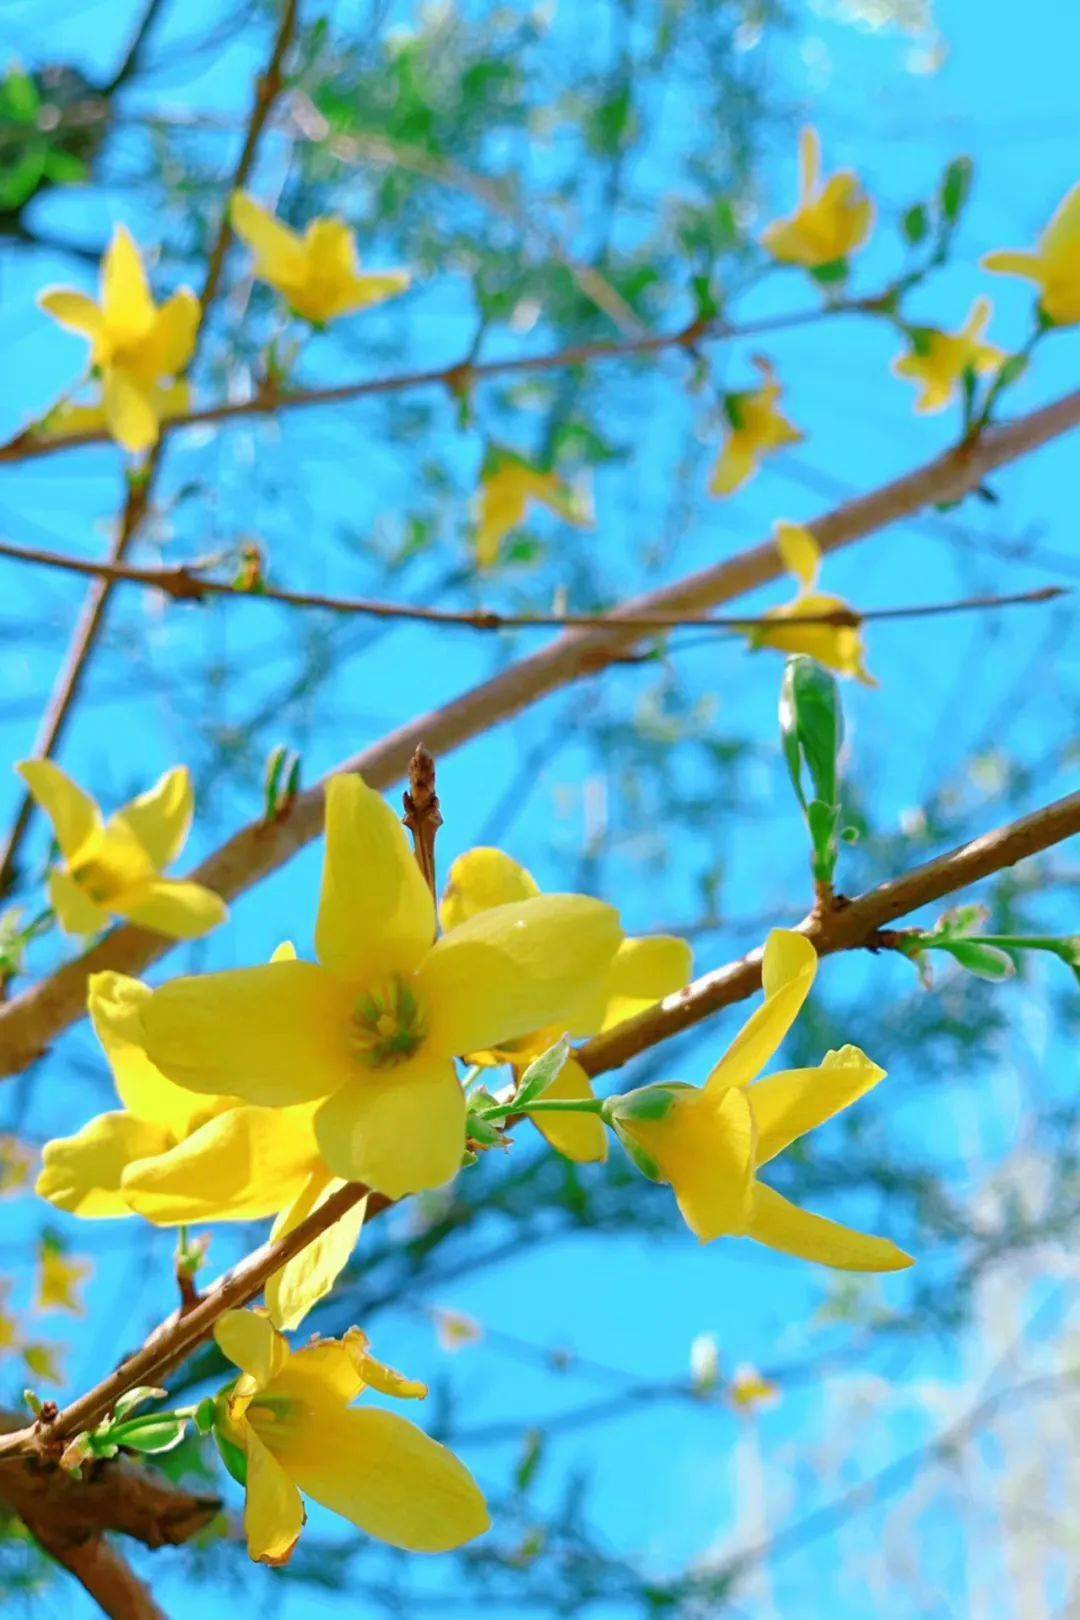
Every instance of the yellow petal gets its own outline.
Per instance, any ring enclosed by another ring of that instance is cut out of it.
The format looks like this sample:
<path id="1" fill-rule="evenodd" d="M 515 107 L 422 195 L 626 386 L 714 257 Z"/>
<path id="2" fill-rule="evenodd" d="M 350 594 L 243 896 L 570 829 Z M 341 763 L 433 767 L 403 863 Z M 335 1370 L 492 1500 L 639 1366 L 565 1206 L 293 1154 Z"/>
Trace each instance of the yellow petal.
<path id="1" fill-rule="evenodd" d="M 1052 261 L 1068 260 L 1075 280 L 1080 274 L 1080 182 L 1072 187 L 1055 212 L 1042 236 L 1040 245 L 1044 259 Z"/>
<path id="2" fill-rule="evenodd" d="M 403 271 L 364 272 L 351 277 L 342 284 L 339 295 L 335 301 L 330 318 L 372 307 L 408 290 L 411 283 L 410 273 Z"/>
<path id="3" fill-rule="evenodd" d="M 188 880 L 158 878 L 124 892 L 110 901 L 111 910 L 140 926 L 174 939 L 193 939 L 202 937 L 227 920 L 228 908 L 220 896 L 204 886 Z"/>
<path id="4" fill-rule="evenodd" d="M 119 1111 L 97 1116 L 74 1135 L 49 1141 L 43 1149 L 42 1168 L 35 1189 L 38 1195 L 63 1210 L 83 1218 L 123 1217 L 133 1212 L 121 1190 L 121 1175 L 131 1161 L 168 1150 L 174 1138 L 164 1128 Z"/>
<path id="5" fill-rule="evenodd" d="M 104 373 L 102 397 L 106 420 L 110 434 L 122 447 L 133 453 L 144 451 L 156 443 L 159 435 L 159 421 L 152 389 L 139 383 L 131 373 L 119 367 L 109 366 Z"/>
<path id="6" fill-rule="evenodd" d="M 423 1051 L 416 1059 L 386 1070 L 363 1070 L 320 1107 L 315 1118 L 315 1129 L 322 1155 L 333 1172 L 347 1181 L 359 1182 L 394 1199 L 447 1184 L 459 1171 L 465 1147 L 465 1100 L 452 1063 L 446 1058 L 432 1058 Z"/>
<path id="7" fill-rule="evenodd" d="M 359 1328 L 349 1328 L 345 1336 L 345 1342 L 359 1369 L 365 1385 L 386 1395 L 399 1399 L 425 1399 L 429 1388 L 421 1381 L 410 1378 L 374 1357 L 370 1352 L 368 1338 Z"/>
<path id="8" fill-rule="evenodd" d="M 1031 251 L 1020 251 L 998 250 L 985 255 L 981 261 L 981 267 L 992 273 L 1010 274 L 1036 281 L 1041 281 L 1044 269 L 1043 261 L 1040 255 Z"/>
<path id="9" fill-rule="evenodd" d="M 235 192 L 230 203 L 230 219 L 235 232 L 257 255 L 257 273 L 273 282 L 285 281 L 292 284 L 303 276 L 305 257 L 300 238 L 244 192 Z"/>
<path id="10" fill-rule="evenodd" d="M 800 197 L 803 202 L 811 201 L 818 188 L 821 169 L 821 143 L 819 133 L 811 126 L 803 126 L 799 136 L 799 159 Z"/>
<path id="11" fill-rule="evenodd" d="M 193 354 L 200 317 L 200 303 L 192 292 L 185 288 L 173 295 L 157 313 L 138 358 L 140 367 L 151 381 L 176 375 L 187 366 Z"/>
<path id="12" fill-rule="evenodd" d="M 904 1269 L 914 1264 L 913 1258 L 886 1239 L 864 1234 L 796 1207 L 771 1188 L 756 1182 L 754 1189 L 753 1206 L 747 1235 L 771 1248 L 837 1269 L 864 1272 L 885 1272 Z"/>
<path id="13" fill-rule="evenodd" d="M 102 819 L 95 801 L 74 783 L 69 776 L 49 759 L 23 760 L 16 767 L 33 799 L 51 822 L 59 847 L 66 861 L 73 864 L 85 856 L 102 836 Z"/>
<path id="14" fill-rule="evenodd" d="M 153 992 L 139 981 L 111 971 L 89 976 L 87 987 L 87 1005 L 93 1027 L 112 1068 L 118 1094 L 130 1114 L 164 1129 L 177 1139 L 186 1136 L 197 1117 L 205 1118 L 208 1106 L 225 1105 L 227 1098 L 208 1099 L 173 1083 L 151 1062 L 143 1046 L 142 1011 Z"/>
<path id="15" fill-rule="evenodd" d="M 145 335 L 154 321 L 155 310 L 141 257 L 132 236 L 124 226 L 118 226 L 102 263 L 102 307 L 106 325 L 121 341 L 131 342 Z"/>
<path id="16" fill-rule="evenodd" d="M 607 1031 L 687 984 L 692 973 L 693 953 L 687 942 L 674 936 L 657 935 L 621 940 L 608 976 L 604 1014 L 599 1029 Z M 571 1025 L 574 1033 L 595 1033 L 580 1031 L 577 1025 Z"/>
<path id="17" fill-rule="evenodd" d="M 726 496 L 732 494 L 750 479 L 757 470 L 759 457 L 742 436 L 733 434 L 728 439 L 714 468 L 709 487 L 711 495 Z"/>
<path id="18" fill-rule="evenodd" d="M 301 1533 L 306 1517 L 300 1494 L 281 1465 L 249 1426 L 245 1438 L 247 1473 L 244 1522 L 249 1554 L 251 1559 L 280 1566 L 288 1560 Z"/>
<path id="19" fill-rule="evenodd" d="M 590 985 L 604 981 L 622 936 L 617 911 L 603 903 L 581 895 L 545 895 L 478 913 L 438 941 L 417 975 L 420 995 L 430 1017 L 429 1042 L 433 1050 L 458 1054 L 496 1046 L 557 1022 L 583 1000 Z"/>
<path id="20" fill-rule="evenodd" d="M 153 787 L 119 811 L 111 821 L 123 823 L 143 847 L 154 869 L 160 873 L 178 857 L 187 839 L 193 815 L 194 799 L 190 773 L 186 767 L 175 767 L 165 773 Z"/>
<path id="21" fill-rule="evenodd" d="M 435 1553 L 463 1545 L 490 1528 L 485 1501 L 470 1473 L 455 1456 L 401 1416 L 381 1410 L 339 1410 L 329 1407 L 306 1423 L 284 1425 L 264 1436 L 302 1492 L 378 1539 L 409 1551 Z"/>
<path id="22" fill-rule="evenodd" d="M 62 928 L 66 933 L 77 936 L 85 936 L 96 933 L 107 926 L 110 920 L 109 914 L 92 900 L 76 878 L 59 868 L 54 868 L 49 872 L 48 883 L 50 903 Z"/>
<path id="23" fill-rule="evenodd" d="M 811 531 L 804 526 L 780 520 L 774 527 L 775 542 L 786 569 L 797 578 L 807 590 L 812 589 L 820 572 L 821 556 L 820 547 Z"/>
<path id="24" fill-rule="evenodd" d="M 748 1095 L 757 1127 L 757 1165 L 767 1163 L 797 1138 L 818 1126 L 855 1102 L 884 1078 L 885 1072 L 856 1047 L 849 1045 L 837 1051 L 829 1052 L 819 1067 L 787 1071 L 772 1075 L 750 1087 Z"/>
<path id="25" fill-rule="evenodd" d="M 133 1209 L 148 1220 L 164 1226 L 199 1222 L 257 1220 L 277 1213 L 304 1187 L 318 1158 L 309 1107 L 265 1108 L 241 1105 L 214 1116 L 165 1153 L 133 1163 L 121 1178 L 124 1194 Z"/>
<path id="26" fill-rule="evenodd" d="M 451 866 L 445 891 L 439 909 L 440 922 L 444 931 L 449 931 L 478 913 L 499 905 L 534 897 L 540 893 L 539 887 L 528 870 L 500 849 L 479 845 L 457 858 Z"/>
<path id="27" fill-rule="evenodd" d="M 104 324 L 102 311 L 92 299 L 78 292 L 61 288 L 51 288 L 42 292 L 38 299 L 38 305 L 61 325 L 68 329 L 88 338 L 95 343 L 101 338 Z"/>
<path id="28" fill-rule="evenodd" d="M 260 1312 L 236 1309 L 227 1311 L 218 1320 L 214 1327 L 214 1338 L 224 1355 L 252 1379 L 259 1390 L 264 1389 L 285 1366 L 289 1359 L 289 1347 L 284 1337 L 275 1330 L 266 1316 Z"/>
<path id="29" fill-rule="evenodd" d="M 751 646 L 768 647 L 787 653 L 804 653 L 837 673 L 858 679 L 869 686 L 877 684 L 865 668 L 862 633 L 858 625 L 800 624 L 803 617 L 824 615 L 842 610 L 851 611 L 847 603 L 835 596 L 813 593 L 800 596 L 796 601 L 769 613 L 770 626 L 756 628 L 751 635 Z M 936 383 L 930 392 L 936 392 Z"/>
<path id="30" fill-rule="evenodd" d="M 282 961 L 257 967 L 175 980 L 153 993 L 141 1012 L 144 1044 L 150 1058 L 170 1078 L 194 1091 L 240 1096 L 265 1106 L 283 1106 L 330 1094 L 350 1078 L 354 1068 L 347 1045 L 351 995 L 337 980 L 312 963 Z"/>
<path id="31" fill-rule="evenodd" d="M 357 981 L 415 969 L 433 941 L 435 930 L 434 901 L 411 850 L 405 830 L 390 807 L 355 774 L 332 777 L 326 794 L 326 852 L 315 945 L 321 962 L 336 973 Z"/>
<path id="32" fill-rule="evenodd" d="M 579 1163 L 603 1162 L 608 1156 L 608 1140 L 607 1131 L 600 1117 L 596 1114 L 545 1112 L 531 1116 L 532 1122 L 551 1145 L 566 1158 Z M 569 1059 L 554 1082 L 543 1094 L 544 1100 L 585 1100 L 593 1097 L 594 1093 L 590 1080 L 578 1063 Z"/>
<path id="33" fill-rule="evenodd" d="M 271 1402 L 288 1401 L 303 1407 L 347 1406 L 363 1391 L 364 1383 L 361 1368 L 362 1356 L 353 1345 L 354 1334 L 366 1345 L 366 1337 L 356 1329 L 349 1329 L 343 1339 L 316 1340 L 292 1354 L 263 1392 Z"/>
<path id="34" fill-rule="evenodd" d="M 730 1086 L 742 1086 L 757 1076 L 778 1049 L 798 1014 L 808 994 L 817 970 L 817 954 L 805 936 L 792 931 L 772 930 L 764 950 L 762 968 L 765 1001 L 750 1017 L 724 1056 L 712 1071 L 706 1084 L 709 1090 L 722 1090 Z"/>
<path id="35" fill-rule="evenodd" d="M 273 1324 L 283 1331 L 296 1329 L 314 1306 L 330 1292 L 355 1249 L 366 1213 L 366 1198 L 357 1204 L 272 1276 L 265 1289 L 266 1302 Z M 274 1241 L 291 1231 L 345 1183 L 321 1167 L 310 1174 L 292 1201 L 275 1222 L 271 1235 Z"/>
<path id="36" fill-rule="evenodd" d="M 745 1231 L 751 1207 L 755 1148 L 753 1119 L 745 1091 L 738 1089 L 721 1092 L 689 1089 L 677 1091 L 668 1114 L 660 1120 L 625 1120 L 620 1128 L 634 1138 L 655 1161 L 672 1187 L 686 1224 L 702 1242 Z"/>

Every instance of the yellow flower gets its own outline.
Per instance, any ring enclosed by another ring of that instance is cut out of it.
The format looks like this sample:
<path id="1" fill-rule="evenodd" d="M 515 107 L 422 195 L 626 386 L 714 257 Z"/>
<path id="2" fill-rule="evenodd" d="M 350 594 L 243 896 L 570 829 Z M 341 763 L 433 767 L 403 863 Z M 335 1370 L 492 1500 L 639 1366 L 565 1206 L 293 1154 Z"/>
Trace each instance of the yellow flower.
<path id="1" fill-rule="evenodd" d="M 40 439 L 55 440 L 98 434 L 110 430 L 103 400 L 84 403 L 65 400 L 59 401 L 33 429 L 34 436 Z M 159 423 L 187 415 L 192 407 L 192 393 L 190 383 L 186 381 L 155 384 L 150 391 L 151 403 Z"/>
<path id="2" fill-rule="evenodd" d="M 446 1184 L 458 1172 L 464 1148 L 465 1102 L 453 1058 L 525 1035 L 561 1018 L 607 972 L 622 936 L 614 909 L 584 896 L 542 896 L 493 909 L 456 926 L 435 943 L 435 905 L 395 814 L 358 776 L 334 777 L 327 790 L 326 859 L 316 933 L 318 963 L 280 961 L 259 967 L 180 979 L 151 994 L 140 1011 L 144 1045 L 152 1061 L 170 1078 L 196 1092 L 236 1092 L 252 1103 L 278 1107 L 319 1100 L 314 1132 L 331 1173 L 373 1187 L 393 1198 Z"/>
<path id="3" fill-rule="evenodd" d="M 465 1313 L 441 1308 L 433 1308 L 430 1313 L 434 1326 L 439 1347 L 446 1353 L 453 1354 L 468 1346 L 481 1342 L 485 1333 L 480 1322 Z"/>
<path id="4" fill-rule="evenodd" d="M 1035 251 L 994 251 L 982 259 L 982 266 L 991 272 L 1017 275 L 1033 281 L 1038 286 L 1041 308 L 1049 321 L 1057 326 L 1080 323 L 1080 184 L 1076 184 L 1062 202 L 1041 237 Z"/>
<path id="5" fill-rule="evenodd" d="M 897 376 L 910 379 L 923 388 L 915 409 L 921 413 L 937 412 L 946 407 L 957 393 L 964 375 L 969 369 L 979 375 L 997 370 L 1006 358 L 1004 351 L 983 341 L 983 335 L 993 310 L 989 299 L 980 298 L 974 304 L 967 320 L 959 332 L 952 334 L 929 328 L 911 328 L 911 352 L 894 361 L 892 369 Z"/>
<path id="6" fill-rule="evenodd" d="M 453 1454 L 397 1414 L 379 1409 L 353 1410 L 350 1405 L 366 1386 L 400 1398 L 421 1397 L 427 1390 L 371 1358 L 364 1335 L 354 1328 L 341 1340 L 320 1340 L 294 1353 L 263 1315 L 231 1310 L 218 1321 L 214 1335 L 221 1350 L 242 1372 L 220 1401 L 222 1450 L 247 1485 L 244 1523 L 251 1558 L 278 1565 L 290 1557 L 306 1519 L 301 1493 L 351 1521 L 368 1535 L 409 1551 L 435 1553 L 458 1547 L 488 1530 L 490 1522 L 482 1495 L 468 1470 Z"/>
<path id="7" fill-rule="evenodd" d="M 84 1315 L 85 1308 L 79 1295 L 80 1286 L 92 1275 L 93 1267 L 90 1262 L 71 1258 L 63 1247 L 53 1238 L 46 1236 L 42 1241 L 39 1253 L 39 1272 L 36 1304 L 39 1311 L 63 1310 L 76 1315 Z"/>
<path id="8" fill-rule="evenodd" d="M 733 1374 L 728 1389 L 729 1398 L 734 1406 L 742 1410 L 751 1410 L 772 1407 L 779 1403 L 780 1393 L 777 1385 L 751 1365 L 740 1365 Z"/>
<path id="9" fill-rule="evenodd" d="M 746 1236 L 775 1249 L 847 1271 L 892 1271 L 914 1263 L 889 1240 L 865 1235 L 797 1207 L 757 1179 L 757 1172 L 793 1141 L 853 1103 L 881 1080 L 885 1073 L 853 1045 L 829 1053 L 818 1068 L 785 1071 L 749 1084 L 779 1047 L 804 1002 L 816 973 L 817 954 L 803 935 L 779 930 L 771 932 L 763 957 L 764 1003 L 751 1017 L 701 1089 L 681 1085 L 650 1086 L 612 1101 L 611 1114 L 615 1127 L 642 1169 L 672 1186 L 684 1220 L 703 1243 L 725 1235 Z"/>
<path id="10" fill-rule="evenodd" d="M 163 1226 L 276 1218 L 271 1237 L 282 1237 L 343 1184 L 326 1167 L 315 1141 L 312 1104 L 283 1109 L 254 1107 L 229 1096 L 202 1096 L 175 1085 L 153 1065 L 142 1046 L 140 1011 L 151 993 L 147 985 L 110 971 L 90 977 L 88 1006 L 93 1026 L 110 1062 L 124 1110 L 98 1115 L 73 1136 L 46 1143 L 36 1192 L 57 1207 L 86 1219 L 137 1215 Z M 267 1302 L 276 1325 L 292 1329 L 332 1287 L 355 1247 L 367 1205 L 362 1200 L 276 1273 L 267 1285 Z M 291 946 L 277 950 L 274 960 L 296 960 Z"/>
<path id="11" fill-rule="evenodd" d="M 594 521 L 591 506 L 581 492 L 571 488 L 555 473 L 542 471 L 514 453 L 500 447 L 489 453 L 482 472 L 474 544 L 478 566 L 484 570 L 497 564 L 502 541 L 525 521 L 531 503 L 540 503 L 575 527 L 589 529 Z"/>
<path id="12" fill-rule="evenodd" d="M 800 135 L 799 153 L 800 173 L 800 203 L 793 215 L 772 224 L 762 233 L 762 244 L 780 261 L 814 269 L 840 262 L 865 243 L 874 222 L 874 205 L 864 194 L 856 174 L 849 172 L 838 173 L 821 185 L 821 147 L 819 135 L 811 128 L 804 128 Z"/>
<path id="13" fill-rule="evenodd" d="M 688 983 L 692 969 L 692 952 L 686 942 L 671 936 L 623 939 L 606 973 L 565 1012 L 560 1022 L 528 1033 L 495 1049 L 468 1053 L 468 1062 L 489 1065 L 508 1063 L 520 1070 L 550 1047 L 565 1033 L 581 1039 L 606 1031 Z M 529 900 L 541 893 L 529 870 L 498 849 L 480 846 L 454 861 L 439 912 L 443 927 L 449 930 L 497 906 Z M 603 1161 L 607 1155 L 607 1133 L 598 1115 L 550 1112 L 533 1116 L 532 1122 L 561 1154 L 578 1162 Z M 544 1096 L 544 1100 L 585 1100 L 593 1097 L 592 1085 L 581 1066 L 571 1057 Z"/>
<path id="14" fill-rule="evenodd" d="M 736 491 L 755 475 L 765 457 L 786 446 L 801 442 L 804 436 L 777 408 L 782 389 L 768 365 L 762 363 L 763 385 L 756 390 L 725 395 L 725 402 L 730 425 L 724 448 L 715 466 L 709 487 L 712 494 L 725 497 Z"/>
<path id="15" fill-rule="evenodd" d="M 840 598 L 815 591 L 821 560 L 820 549 L 811 531 L 803 526 L 781 521 L 775 525 L 775 543 L 785 564 L 799 581 L 802 588 L 794 601 L 772 610 L 765 617 L 772 622 L 767 626 L 757 626 L 748 632 L 748 643 L 752 650 L 767 647 L 789 654 L 805 653 L 827 668 L 871 686 L 877 684 L 865 666 L 865 653 L 861 627 L 857 624 L 799 624 L 799 619 L 833 613 L 853 613 L 849 604 Z"/>
<path id="16" fill-rule="evenodd" d="M 178 766 L 165 773 L 155 786 L 104 821 L 96 803 L 50 760 L 26 760 L 15 766 L 36 802 L 51 822 L 64 864 L 49 871 L 50 901 L 65 932 L 77 935 L 92 934 L 105 927 L 111 914 L 177 940 L 201 937 L 227 919 L 227 908 L 219 896 L 196 882 L 162 877 L 163 870 L 177 858 L 187 839 L 193 812 L 193 792 L 188 769 Z"/>
<path id="17" fill-rule="evenodd" d="M 123 446 L 133 452 L 146 449 L 158 441 L 162 384 L 181 375 L 192 357 L 200 318 L 200 304 L 190 289 L 181 289 L 158 308 L 153 301 L 139 251 L 128 230 L 118 226 L 101 266 L 100 304 L 78 291 L 56 288 L 45 291 L 38 300 L 42 308 L 65 327 L 91 340 L 91 364 L 101 373 L 103 413 L 111 435 Z"/>
<path id="18" fill-rule="evenodd" d="M 406 290 L 411 280 L 408 272 L 361 273 L 354 234 L 342 219 L 326 217 L 312 221 L 301 238 L 243 192 L 235 192 L 230 203 L 230 218 L 235 232 L 255 252 L 254 274 L 279 291 L 295 314 L 319 328 L 340 317 L 377 304 Z"/>

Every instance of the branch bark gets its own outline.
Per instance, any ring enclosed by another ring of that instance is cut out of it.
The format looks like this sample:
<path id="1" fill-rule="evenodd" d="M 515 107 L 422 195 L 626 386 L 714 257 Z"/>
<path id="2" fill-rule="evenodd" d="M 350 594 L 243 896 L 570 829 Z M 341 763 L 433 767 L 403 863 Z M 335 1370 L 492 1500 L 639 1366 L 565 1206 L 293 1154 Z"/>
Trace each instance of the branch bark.
<path id="1" fill-rule="evenodd" d="M 384 791 L 405 775 L 413 751 L 423 742 L 441 757 L 561 688 L 599 672 L 635 646 L 644 634 L 632 621 L 659 613 L 691 613 L 714 608 L 776 579 L 784 570 L 775 546 L 770 542 L 625 604 L 603 629 L 576 629 L 442 707 L 409 723 L 340 764 L 335 772 L 359 771 L 371 786 Z M 993 472 L 1080 426 L 1079 389 L 1048 406 L 953 449 L 887 485 L 834 509 L 810 525 L 823 552 L 835 552 L 936 502 L 959 499 Z M 135 927 L 120 927 L 87 952 L 0 1009 L 0 1077 L 20 1072 L 41 1055 L 56 1036 L 85 1014 L 86 976 L 107 969 L 138 975 L 170 951 L 174 942 Z M 248 824 L 202 863 L 191 876 L 231 900 L 283 865 L 322 831 L 325 780 L 297 796 L 287 812 L 269 824 L 261 819 Z"/>

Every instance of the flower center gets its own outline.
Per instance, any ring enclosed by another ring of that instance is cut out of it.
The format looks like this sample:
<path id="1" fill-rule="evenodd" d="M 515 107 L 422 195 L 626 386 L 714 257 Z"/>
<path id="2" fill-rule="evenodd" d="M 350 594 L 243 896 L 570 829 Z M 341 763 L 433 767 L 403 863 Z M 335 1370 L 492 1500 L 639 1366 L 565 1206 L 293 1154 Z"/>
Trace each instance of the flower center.
<path id="1" fill-rule="evenodd" d="M 367 1067 L 381 1069 L 396 1066 L 411 1057 L 422 1044 L 426 1030 L 421 1010 L 411 986 L 403 976 L 394 974 L 369 989 L 357 1000 L 352 1016 L 351 1045 L 359 1060 Z"/>

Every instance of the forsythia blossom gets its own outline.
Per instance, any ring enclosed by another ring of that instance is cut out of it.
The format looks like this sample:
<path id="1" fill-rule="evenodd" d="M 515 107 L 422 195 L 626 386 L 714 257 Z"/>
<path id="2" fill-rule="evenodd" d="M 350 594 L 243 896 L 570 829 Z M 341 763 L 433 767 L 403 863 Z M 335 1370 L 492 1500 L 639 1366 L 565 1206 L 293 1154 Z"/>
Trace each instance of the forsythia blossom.
<path id="1" fill-rule="evenodd" d="M 91 341 L 91 365 L 100 373 L 104 419 L 111 434 L 125 448 L 136 453 L 156 443 L 164 405 L 172 398 L 168 385 L 182 373 L 192 358 L 201 310 L 195 295 L 184 287 L 159 308 L 154 304 L 138 248 L 126 228 L 118 227 L 102 262 L 100 304 L 78 291 L 56 288 L 45 291 L 38 300 L 42 308 L 64 326 Z"/>
<path id="2" fill-rule="evenodd" d="M 778 409 L 782 389 L 769 364 L 760 362 L 764 382 L 759 389 L 725 395 L 725 406 L 730 426 L 724 448 L 715 466 L 709 486 L 712 494 L 725 497 L 736 491 L 755 475 L 765 457 L 787 446 L 801 442 L 804 436 Z"/>
<path id="3" fill-rule="evenodd" d="M 561 1020 L 608 972 L 622 935 L 613 908 L 584 896 L 541 896 L 482 912 L 435 939 L 435 905 L 399 822 L 387 805 L 354 774 L 332 778 L 327 791 L 326 862 L 316 932 L 317 963 L 281 960 L 260 967 L 179 979 L 154 992 L 141 1007 L 142 1041 L 149 1056 L 167 1077 L 196 1092 L 238 1094 L 251 1103 L 278 1107 L 318 1101 L 313 1127 L 323 1157 L 333 1174 L 368 1185 L 394 1198 L 447 1183 L 460 1167 L 465 1141 L 465 1105 L 454 1056 L 495 1046 Z"/>
<path id="4" fill-rule="evenodd" d="M 931 328 L 909 328 L 911 351 L 893 362 L 894 374 L 917 383 L 922 390 L 915 409 L 922 414 L 943 410 L 955 396 L 967 370 L 979 375 L 996 371 L 1006 358 L 1004 351 L 984 341 L 984 332 L 993 311 L 989 299 L 981 298 L 975 302 L 964 326 L 957 333 L 947 333 Z"/>
<path id="5" fill-rule="evenodd" d="M 876 684 L 866 668 L 862 632 L 857 624 L 799 624 L 801 618 L 851 610 L 844 599 L 815 591 L 821 560 L 820 551 L 812 532 L 803 526 L 781 521 L 775 527 L 776 545 L 787 567 L 800 582 L 800 592 L 794 601 L 770 612 L 765 616 L 776 624 L 755 627 L 747 634 L 751 648 L 768 647 L 788 654 L 803 653 L 837 673 L 855 678 L 868 685 Z"/>
<path id="6" fill-rule="evenodd" d="M 844 261 L 850 254 L 865 243 L 873 225 L 874 205 L 864 194 L 856 174 L 849 172 L 838 173 L 821 185 L 821 143 L 817 132 L 811 128 L 803 128 L 799 141 L 800 204 L 792 215 L 768 226 L 762 236 L 762 244 L 780 261 L 814 269 Z"/>
<path id="7" fill-rule="evenodd" d="M 1039 290 L 1040 306 L 1048 321 L 1056 325 L 1071 325 L 1080 322 L 1080 184 L 1076 184 L 1062 202 L 1043 233 L 1035 250 L 1022 251 L 998 250 L 982 258 L 983 267 L 992 272 L 1020 276 L 1035 282 Z"/>
<path id="8" fill-rule="evenodd" d="M 303 237 L 292 231 L 242 191 L 233 194 L 229 213 L 235 232 L 255 253 L 254 274 L 279 291 L 295 314 L 319 328 L 342 316 L 376 305 L 406 290 L 411 282 L 408 272 L 361 272 L 354 232 L 339 218 L 320 218 L 310 222 Z"/>
<path id="9" fill-rule="evenodd" d="M 468 1062 L 486 1064 L 510 1063 L 519 1070 L 548 1049 L 564 1033 L 583 1039 L 613 1027 L 688 983 L 692 968 L 692 951 L 684 941 L 667 935 L 622 940 L 606 974 L 584 993 L 576 1006 L 568 1008 L 559 1026 L 533 1031 L 493 1051 L 469 1053 Z M 454 861 L 439 912 L 443 927 L 448 930 L 492 908 L 537 897 L 541 892 L 530 872 L 499 849 L 480 846 Z M 607 1133 L 599 1117 L 585 1113 L 553 1112 L 532 1115 L 532 1122 L 558 1151 L 578 1162 L 600 1161 L 607 1157 Z M 594 1096 L 590 1082 L 581 1066 L 571 1057 L 544 1093 L 545 1100 L 586 1100 Z"/>
<path id="10" fill-rule="evenodd" d="M 751 1083 L 778 1048 L 798 1014 L 816 974 L 817 956 L 810 942 L 795 932 L 773 931 L 763 957 L 764 1004 L 753 1014 L 701 1089 L 680 1085 L 653 1085 L 610 1100 L 607 1112 L 635 1161 L 646 1174 L 671 1184 L 685 1221 L 703 1243 L 724 1235 L 746 1236 L 772 1248 L 840 1269 L 869 1272 L 898 1270 L 912 1264 L 912 1259 L 887 1239 L 865 1235 L 797 1207 L 758 1179 L 758 1171 L 793 1141 L 851 1104 L 879 1082 L 885 1073 L 855 1046 L 829 1053 L 818 1068 L 785 1071 Z"/>
<path id="11" fill-rule="evenodd" d="M 524 522 L 531 504 L 540 503 L 572 525 L 581 528 L 592 527 L 593 515 L 588 501 L 553 472 L 544 472 L 512 452 L 498 447 L 488 454 L 481 477 L 474 545 L 478 567 L 486 569 L 497 564 L 502 540 Z"/>
<path id="12" fill-rule="evenodd" d="M 368 1352 L 366 1337 L 354 1328 L 340 1340 L 319 1340 L 294 1352 L 266 1318 L 254 1312 L 231 1311 L 219 1318 L 214 1335 L 221 1350 L 240 1370 L 240 1378 L 218 1398 L 215 1431 L 224 1459 L 246 1487 L 244 1523 L 251 1558 L 282 1565 L 292 1553 L 306 1518 L 301 1492 L 380 1540 L 408 1551 L 434 1553 L 456 1548 L 482 1534 L 490 1524 L 483 1496 L 468 1470 L 453 1454 L 399 1415 L 379 1409 L 353 1410 L 351 1404 L 366 1386 L 398 1398 L 422 1398 L 427 1389 L 377 1362 Z"/>
<path id="13" fill-rule="evenodd" d="M 25 760 L 16 767 L 33 797 L 52 824 L 64 864 L 49 871 L 50 901 L 65 932 L 79 936 L 102 930 L 112 914 L 174 939 L 200 938 L 224 921 L 228 914 L 224 901 L 216 893 L 193 881 L 165 878 L 162 871 L 178 857 L 187 839 L 193 814 L 193 791 L 189 772 L 183 767 L 172 768 L 150 789 L 104 821 L 97 804 L 49 759 Z"/>

